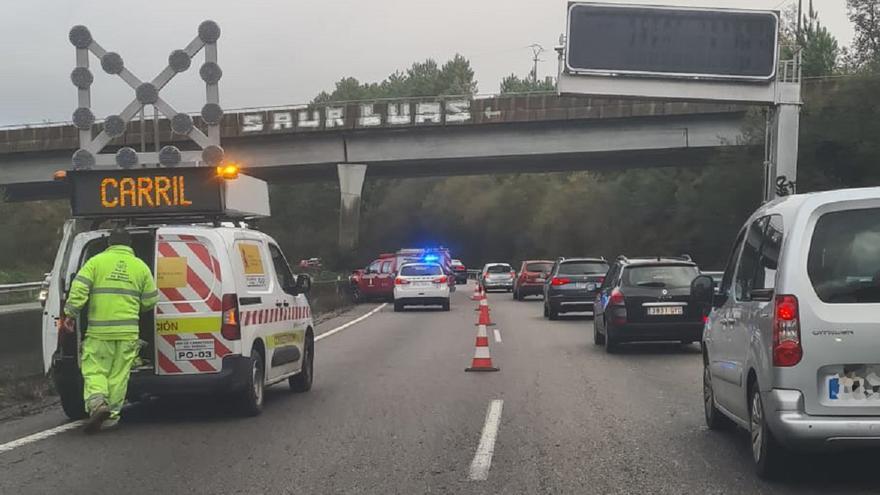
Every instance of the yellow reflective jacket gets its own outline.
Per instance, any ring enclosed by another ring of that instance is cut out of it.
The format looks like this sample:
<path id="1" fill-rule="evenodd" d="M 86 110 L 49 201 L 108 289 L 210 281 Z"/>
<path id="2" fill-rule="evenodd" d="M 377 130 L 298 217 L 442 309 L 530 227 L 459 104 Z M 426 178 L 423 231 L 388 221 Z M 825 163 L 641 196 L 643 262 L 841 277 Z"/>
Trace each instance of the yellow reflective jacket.
<path id="1" fill-rule="evenodd" d="M 92 337 L 110 340 L 127 339 L 136 339 L 138 335 L 139 313 L 153 308 L 158 301 L 158 292 L 150 270 L 144 262 L 135 256 L 132 248 L 122 245 L 114 245 L 89 259 L 74 278 L 64 310 L 67 316 L 76 317 L 89 301 L 87 334 Z"/>

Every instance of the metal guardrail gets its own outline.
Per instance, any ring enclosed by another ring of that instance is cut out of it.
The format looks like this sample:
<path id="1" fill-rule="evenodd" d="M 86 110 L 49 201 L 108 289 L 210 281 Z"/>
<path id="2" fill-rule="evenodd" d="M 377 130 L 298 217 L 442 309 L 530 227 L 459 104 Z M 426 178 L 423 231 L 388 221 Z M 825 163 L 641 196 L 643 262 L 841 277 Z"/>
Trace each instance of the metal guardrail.
<path id="1" fill-rule="evenodd" d="M 43 286 L 43 282 L 25 282 L 27 283 L 4 284 L 0 284 L 0 306 L 4 305 L 21 303 L 26 302 L 37 302 L 37 295 Z"/>
<path id="2" fill-rule="evenodd" d="M 3 294 L 16 292 L 38 289 L 42 286 L 43 282 L 25 282 L 27 283 L 5 284 L 0 284 L 0 294 Z"/>

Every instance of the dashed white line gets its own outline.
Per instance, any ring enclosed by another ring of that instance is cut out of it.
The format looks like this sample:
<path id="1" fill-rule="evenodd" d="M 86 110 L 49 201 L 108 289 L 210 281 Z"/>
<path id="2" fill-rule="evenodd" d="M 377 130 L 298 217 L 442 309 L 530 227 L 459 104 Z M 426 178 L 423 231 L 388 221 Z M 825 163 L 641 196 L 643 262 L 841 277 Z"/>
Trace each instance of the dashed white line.
<path id="1" fill-rule="evenodd" d="M 0 453 L 4 453 L 25 445 L 36 442 L 55 435 L 61 433 L 74 429 L 82 425 L 85 421 L 81 420 L 65 424 L 40 432 L 0 445 Z"/>
<path id="2" fill-rule="evenodd" d="M 68 423 L 2 444 L 0 444 L 0 453 L 7 452 L 26 445 L 30 444 L 79 427 L 85 422 L 81 420 Z M 316 342 L 320 340 L 331 336 L 343 330 L 364 320 L 383 309 L 388 303 L 382 303 L 371 311 L 355 319 L 337 327 L 315 337 Z"/>
<path id="3" fill-rule="evenodd" d="M 491 466 L 495 443 L 500 422 L 503 404 L 503 400 L 497 399 L 490 402 L 481 436 L 481 438 L 472 462 L 470 466 L 469 479 L 473 481 L 483 481 L 488 479 L 489 470 Z"/>
<path id="4" fill-rule="evenodd" d="M 496 328 L 495 330 L 494 328 L 494 333 L 495 341 L 498 343 L 502 343 L 502 340 L 500 330 Z"/>

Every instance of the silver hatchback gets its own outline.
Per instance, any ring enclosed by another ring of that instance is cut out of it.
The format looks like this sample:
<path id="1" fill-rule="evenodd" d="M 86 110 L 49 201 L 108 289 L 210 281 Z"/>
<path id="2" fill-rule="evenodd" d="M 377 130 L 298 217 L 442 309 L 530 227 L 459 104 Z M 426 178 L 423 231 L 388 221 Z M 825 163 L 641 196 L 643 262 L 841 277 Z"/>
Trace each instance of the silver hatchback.
<path id="1" fill-rule="evenodd" d="M 880 187 L 795 195 L 766 204 L 753 214 L 739 234 L 717 292 L 710 277 L 700 276 L 691 284 L 694 295 L 709 309 L 703 340 L 704 407 L 707 424 L 712 430 L 733 423 L 749 430 L 755 467 L 760 476 L 772 476 L 787 448 L 823 448 L 873 445 L 880 447 Z"/>

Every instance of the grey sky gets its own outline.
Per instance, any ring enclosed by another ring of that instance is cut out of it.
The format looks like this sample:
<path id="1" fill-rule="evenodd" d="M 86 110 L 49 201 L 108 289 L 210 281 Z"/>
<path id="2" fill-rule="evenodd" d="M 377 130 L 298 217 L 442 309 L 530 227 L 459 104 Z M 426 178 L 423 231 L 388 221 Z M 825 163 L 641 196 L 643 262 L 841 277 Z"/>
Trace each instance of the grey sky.
<path id="1" fill-rule="evenodd" d="M 306 102 L 344 76 L 353 76 L 363 81 L 379 81 L 396 69 L 404 69 L 414 61 L 432 57 L 441 62 L 460 52 L 471 60 L 482 93 L 497 92 L 500 79 L 513 71 L 524 76 L 531 68 L 529 43 L 540 43 L 549 50 L 539 68 L 539 76 L 556 74 L 556 61 L 552 49 L 564 27 L 566 0 L 253 0 L 249 1 L 211 0 L 31 0 L 19 2 L 0 19 L 0 32 L 4 33 L 3 55 L 4 67 L 0 75 L 0 125 L 69 120 L 75 105 L 75 90 L 68 78 L 74 64 L 74 50 L 66 38 L 71 25 L 85 24 L 103 47 L 121 54 L 128 68 L 142 79 L 150 79 L 165 66 L 169 52 L 190 42 L 200 21 L 209 18 L 218 22 L 223 32 L 219 42 L 220 65 L 225 73 L 220 84 L 223 108 L 284 105 Z M 197 111 L 204 102 L 204 90 L 196 70 L 202 60 L 201 53 L 191 69 L 177 77 L 162 94 L 179 110 Z M 131 97 L 131 90 L 120 80 L 97 70 L 93 91 L 94 109 L 99 118 L 119 112 Z M 822 21 L 844 46 L 849 44 L 854 33 L 845 13 L 845 0 L 814 0 Z M 672 0 L 661 2 L 644 0 L 627 3 L 659 3 L 679 5 L 779 9 L 798 0 Z"/>

